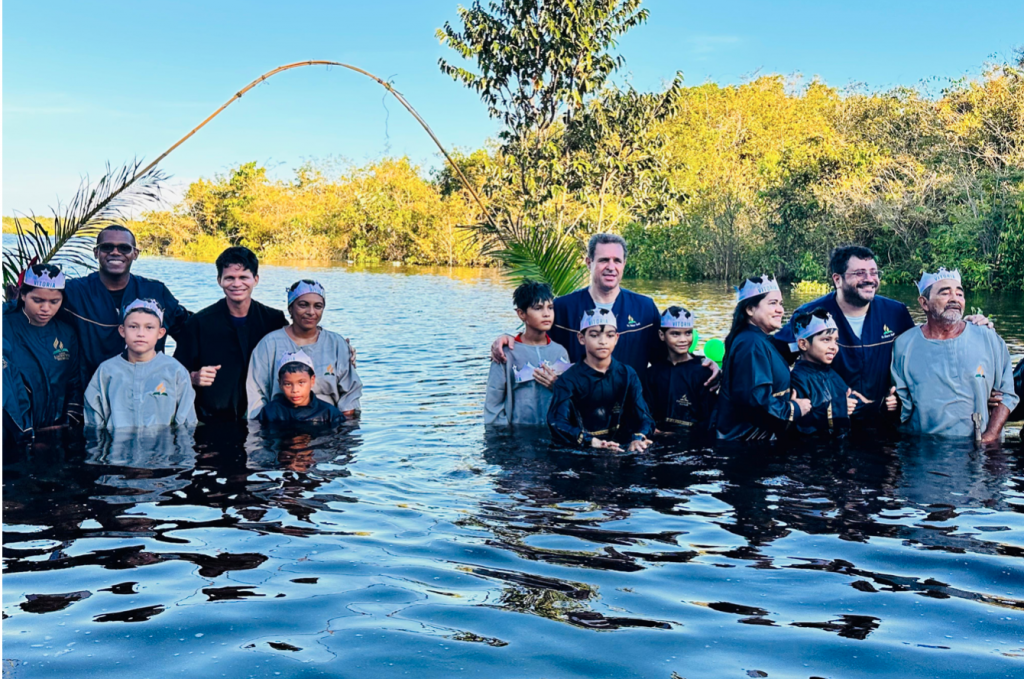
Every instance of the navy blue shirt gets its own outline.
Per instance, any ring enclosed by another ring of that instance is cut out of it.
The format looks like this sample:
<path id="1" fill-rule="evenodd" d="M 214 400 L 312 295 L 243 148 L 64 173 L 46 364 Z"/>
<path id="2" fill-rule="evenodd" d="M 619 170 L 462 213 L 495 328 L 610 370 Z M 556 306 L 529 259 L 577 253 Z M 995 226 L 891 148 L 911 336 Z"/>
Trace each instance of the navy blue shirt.
<path id="1" fill-rule="evenodd" d="M 847 410 L 847 385 L 829 365 L 819 364 L 800 359 L 793 367 L 791 373 L 791 385 L 799 397 L 809 399 L 812 409 L 798 421 L 797 428 L 801 433 L 843 436 L 850 430 L 850 420 Z"/>
<path id="2" fill-rule="evenodd" d="M 796 342 L 791 318 L 802 312 L 824 307 L 831 314 L 838 327 L 838 342 L 840 349 L 831 367 L 850 388 L 876 403 L 884 400 L 888 396 L 891 385 L 890 371 L 895 338 L 915 326 L 907 307 L 903 303 L 876 295 L 868 308 L 860 338 L 854 334 L 836 300 L 837 293 L 833 292 L 798 308 L 785 326 L 774 335 L 777 348 L 790 361 L 794 360 L 796 353 L 789 345 Z M 861 414 L 859 410 L 854 415 L 854 420 Z"/>
<path id="3" fill-rule="evenodd" d="M 100 279 L 99 273 L 95 272 L 83 278 L 68 279 L 65 287 L 66 301 L 62 310 L 77 332 L 80 349 L 81 383 L 87 385 L 99 364 L 108 359 L 118 356 L 125 347 L 125 343 L 118 330 L 121 320 L 121 307 L 137 299 L 151 298 L 157 301 L 164 309 L 164 326 L 176 341 L 191 313 L 181 305 L 162 282 L 130 274 L 128 285 L 120 293 L 121 304 L 115 301 L 116 296 L 109 291 Z M 156 346 L 157 351 L 164 351 L 165 339 L 161 339 Z"/>
<path id="4" fill-rule="evenodd" d="M 32 326 L 21 309 L 3 315 L 3 337 L 5 349 L 8 353 L 4 361 L 14 361 L 21 383 L 18 388 L 26 391 L 30 405 L 28 413 L 30 427 L 35 429 L 64 424 L 69 411 L 81 420 L 83 408 L 83 388 L 80 378 L 78 341 L 72 326 L 58 318 L 53 318 L 44 326 Z"/>
<path id="5" fill-rule="evenodd" d="M 613 358 L 607 371 L 603 373 L 595 370 L 584 361 L 574 364 L 555 382 L 548 414 L 548 424 L 554 440 L 570 446 L 589 447 L 594 437 L 604 440 L 622 440 L 626 442 L 639 437 L 650 437 L 653 433 L 655 425 L 643 397 L 642 383 L 633 369 Z"/>
<path id="6" fill-rule="evenodd" d="M 611 309 L 617 321 L 619 337 L 612 357 L 631 367 L 642 379 L 650 362 L 664 355 L 664 347 L 659 338 L 660 315 L 654 301 L 649 297 L 622 288 Z M 577 335 L 584 312 L 597 307 L 589 293 L 589 288 L 584 288 L 555 299 L 554 304 L 555 318 L 553 327 L 548 333 L 552 340 L 566 348 L 570 361 L 574 363 L 580 363 L 586 356 L 585 348 L 579 343 Z"/>
<path id="7" fill-rule="evenodd" d="M 684 430 L 703 434 L 709 429 L 717 397 L 705 384 L 712 374 L 711 369 L 703 365 L 700 359 L 692 355 L 689 360 L 673 364 L 666 358 L 654 361 L 648 370 L 644 383 L 644 397 L 659 430 L 665 432 Z"/>
<path id="8" fill-rule="evenodd" d="M 274 425 L 278 426 L 294 424 L 337 426 L 345 422 L 346 418 L 334 405 L 325 402 L 311 394 L 310 403 L 304 406 L 297 406 L 293 404 L 282 394 L 278 393 L 260 412 L 258 420 L 263 425 Z"/>
<path id="9" fill-rule="evenodd" d="M 768 335 L 754 325 L 750 325 L 734 337 L 724 359 L 722 383 L 718 401 L 717 426 L 718 438 L 729 440 L 755 440 L 775 438 L 788 431 L 800 414 L 791 398 L 791 387 L 789 366 Z"/>

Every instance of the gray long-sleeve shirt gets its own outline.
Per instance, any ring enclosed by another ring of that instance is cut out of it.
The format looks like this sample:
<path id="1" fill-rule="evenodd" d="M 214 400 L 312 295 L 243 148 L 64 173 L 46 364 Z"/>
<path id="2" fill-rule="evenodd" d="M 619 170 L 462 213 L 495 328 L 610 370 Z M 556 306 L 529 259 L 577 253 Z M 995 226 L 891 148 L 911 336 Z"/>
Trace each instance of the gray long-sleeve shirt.
<path id="1" fill-rule="evenodd" d="M 545 365 L 554 366 L 559 360 L 567 369 L 568 355 L 563 346 L 555 342 L 534 346 L 517 341 L 513 346 L 506 349 L 506 360 L 504 364 L 492 363 L 487 383 L 484 416 L 485 424 L 508 425 L 515 424 L 546 425 L 548 409 L 552 398 L 552 391 L 536 382 L 532 377 L 531 370 Z"/>
<path id="2" fill-rule="evenodd" d="M 263 408 L 280 390 L 277 372 L 277 360 L 286 353 L 303 352 L 313 360 L 315 372 L 315 384 L 312 391 L 313 395 L 345 412 L 352 410 L 359 410 L 363 384 L 350 360 L 351 350 L 346 339 L 338 334 L 321 328 L 316 343 L 298 346 L 283 328 L 269 333 L 258 343 L 250 359 L 246 383 L 249 414 L 249 419 L 256 419 Z"/>
<path id="3" fill-rule="evenodd" d="M 179 362 L 163 353 L 157 353 L 151 361 L 131 363 L 120 355 L 100 363 L 85 392 L 85 421 L 87 425 L 109 429 L 131 427 L 135 428 L 172 425 L 195 425 L 197 421 L 194 405 L 195 395 L 188 372 Z"/>
<path id="4" fill-rule="evenodd" d="M 972 414 L 979 410 L 983 416 L 982 429 L 988 426 L 987 396 L 994 389 L 1003 393 L 1003 404 L 1012 410 L 1020 400 L 1014 391 L 1011 359 L 1005 342 L 991 329 L 968 323 L 964 331 L 956 338 L 945 340 L 926 339 L 921 327 L 912 328 L 896 339 L 891 370 L 893 381 L 902 402 L 902 419 L 905 432 L 961 437 L 972 436 L 974 431 Z"/>

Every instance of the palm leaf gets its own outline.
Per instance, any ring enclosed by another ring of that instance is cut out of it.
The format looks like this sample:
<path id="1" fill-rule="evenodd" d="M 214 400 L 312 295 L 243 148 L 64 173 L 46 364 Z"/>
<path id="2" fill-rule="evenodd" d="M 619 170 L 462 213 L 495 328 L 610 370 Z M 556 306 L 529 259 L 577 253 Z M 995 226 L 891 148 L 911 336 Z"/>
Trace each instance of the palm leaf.
<path id="1" fill-rule="evenodd" d="M 586 278 L 587 270 L 581 263 L 581 253 L 580 243 L 571 232 L 563 232 L 545 224 L 527 225 L 510 221 L 501 221 L 497 227 L 487 223 L 470 227 L 481 244 L 483 253 L 495 258 L 506 266 L 505 277 L 516 284 L 528 279 L 548 283 L 556 296 L 565 295 L 581 287 Z"/>
<path id="2" fill-rule="evenodd" d="M 162 171 L 154 169 L 135 177 L 141 163 L 136 160 L 115 169 L 108 164 L 102 177 L 94 184 L 85 178 L 70 203 L 63 210 L 54 208 L 53 229 L 47 229 L 33 217 L 28 218 L 32 227 L 22 224 L 22 219 L 15 219 L 16 241 L 12 248 L 4 248 L 2 265 L 4 285 L 9 297 L 11 286 L 15 285 L 21 273 L 32 263 L 57 263 L 73 269 L 89 269 L 93 267 L 92 252 L 95 236 L 106 226 L 123 223 L 131 208 L 140 208 L 158 201 L 161 187 L 167 176 Z"/>

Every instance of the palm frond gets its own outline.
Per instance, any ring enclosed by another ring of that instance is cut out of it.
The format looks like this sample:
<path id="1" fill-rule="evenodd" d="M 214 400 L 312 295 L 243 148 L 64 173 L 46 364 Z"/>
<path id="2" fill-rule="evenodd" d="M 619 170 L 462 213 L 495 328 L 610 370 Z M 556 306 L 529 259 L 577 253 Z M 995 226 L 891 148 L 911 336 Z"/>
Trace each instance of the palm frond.
<path id="1" fill-rule="evenodd" d="M 518 283 L 526 279 L 545 282 L 549 285 L 556 296 L 565 295 L 581 287 L 588 272 L 581 262 L 582 251 L 578 240 L 571 232 L 564 232 L 545 224 L 525 225 L 519 222 L 503 221 L 496 227 L 487 222 L 471 227 L 482 248 L 483 253 L 493 257 L 505 265 L 505 277 L 511 281 Z"/>
<path id="2" fill-rule="evenodd" d="M 95 237 L 101 229 L 109 225 L 123 223 L 131 209 L 144 207 L 159 200 L 160 190 L 167 176 L 162 171 L 154 169 L 136 177 L 141 161 L 135 160 L 115 169 L 108 164 L 102 177 L 95 184 L 85 177 L 69 205 L 55 208 L 52 229 L 46 228 L 33 217 L 26 218 L 31 222 L 31 229 L 20 218 L 15 220 L 16 242 L 13 248 L 4 248 L 2 269 L 5 289 L 15 284 L 21 273 L 32 263 L 57 263 L 73 269 L 88 269 L 94 267 L 91 253 Z"/>

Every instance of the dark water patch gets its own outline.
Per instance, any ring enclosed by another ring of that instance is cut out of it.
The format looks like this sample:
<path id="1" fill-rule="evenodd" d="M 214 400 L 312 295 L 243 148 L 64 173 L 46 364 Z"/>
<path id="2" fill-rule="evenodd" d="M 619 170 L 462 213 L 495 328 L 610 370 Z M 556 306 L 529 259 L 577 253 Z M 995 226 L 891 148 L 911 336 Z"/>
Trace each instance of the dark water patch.
<path id="1" fill-rule="evenodd" d="M 366 386 L 363 419 L 333 437 L 265 437 L 244 427 L 202 427 L 192 436 L 48 438 L 27 449 L 4 449 L 3 649 L 21 677 L 330 676 L 365 677 L 541 676 L 574 677 L 740 677 L 753 670 L 773 677 L 957 675 L 1004 678 L 1021 674 L 1024 587 L 1024 464 L 1018 440 L 983 451 L 968 443 L 921 441 L 874 435 L 843 441 L 731 447 L 664 439 L 644 455 L 587 454 L 552 447 L 543 431 L 486 432 L 480 424 L 487 347 L 495 335 L 512 327 L 509 290 L 488 272 L 425 276 L 266 267 L 256 297 L 280 308 L 280 290 L 295 277 L 318 276 L 336 290 L 324 323 L 353 339 Z M 670 285 L 659 290 L 659 302 L 683 303 L 700 314 L 703 337 L 721 336 L 732 304 L 726 287 Z M 213 266 L 175 262 L 139 273 L 164 279 L 191 309 L 213 301 L 217 293 L 193 282 L 214 277 Z M 410 332 L 380 329 L 381 312 L 422 300 L 443 300 L 444 323 Z M 39 613 L 25 614 L 30 597 L 84 593 L 90 598 L 42 601 Z"/>
<path id="2" fill-rule="evenodd" d="M 65 609 L 73 603 L 89 598 L 93 593 L 86 591 L 79 591 L 70 593 L 56 594 L 45 594 L 41 595 L 31 594 L 26 596 L 26 601 L 20 604 L 20 608 L 25 612 L 38 614 L 55 612 Z"/>

